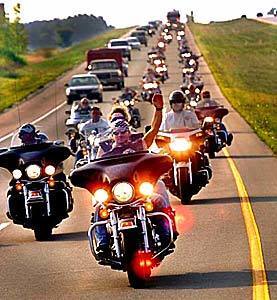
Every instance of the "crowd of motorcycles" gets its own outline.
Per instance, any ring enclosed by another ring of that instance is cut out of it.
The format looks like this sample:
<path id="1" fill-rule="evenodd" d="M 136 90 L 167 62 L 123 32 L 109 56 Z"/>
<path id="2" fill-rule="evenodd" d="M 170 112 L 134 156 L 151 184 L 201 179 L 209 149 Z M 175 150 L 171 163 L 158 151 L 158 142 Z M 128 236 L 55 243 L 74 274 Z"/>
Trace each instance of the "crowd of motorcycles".
<path id="1" fill-rule="evenodd" d="M 8 208 L 7 216 L 15 223 L 34 230 L 35 238 L 40 241 L 49 240 L 53 229 L 64 219 L 68 217 L 73 208 L 72 189 L 71 185 L 84 188 L 92 193 L 95 207 L 100 217 L 98 221 L 93 218 L 88 234 L 91 251 L 96 260 L 102 265 L 108 265 L 113 269 L 127 272 L 130 285 L 137 288 L 145 286 L 153 268 L 159 265 L 166 256 L 174 251 L 174 225 L 174 212 L 155 211 L 155 203 L 151 201 L 155 184 L 161 178 L 170 192 L 179 198 L 182 204 L 186 205 L 190 203 L 192 197 L 208 184 L 212 176 L 212 171 L 209 160 L 227 144 L 227 135 L 222 119 L 229 111 L 222 106 L 197 108 L 204 85 L 198 73 L 200 56 L 195 55 L 188 45 L 185 33 L 185 24 L 178 23 L 154 24 L 158 33 L 157 45 L 148 51 L 147 66 L 140 83 L 141 93 L 128 88 L 117 98 L 113 100 L 114 104 L 126 107 L 131 117 L 129 122 L 134 131 L 141 127 L 141 114 L 135 103 L 139 101 L 152 101 L 153 95 L 162 93 L 161 86 L 170 78 L 166 61 L 166 49 L 173 39 L 178 39 L 179 61 L 183 68 L 183 82 L 180 88 L 187 98 L 186 109 L 195 111 L 202 126 L 196 129 L 186 128 L 159 132 L 156 138 L 156 149 L 152 151 L 142 151 L 114 157 L 96 159 L 99 143 L 110 135 L 109 128 L 103 133 L 93 131 L 88 134 L 81 131 L 79 125 L 88 120 L 89 116 L 80 116 L 79 121 L 67 130 L 71 150 L 60 141 L 53 142 L 47 141 L 32 145 L 14 146 L 0 150 L 0 166 L 9 170 L 13 177 L 10 182 L 7 196 Z M 95 232 L 99 226 L 105 226 L 109 236 L 110 252 L 104 257 L 98 254 Z M 62 171 L 62 163 L 71 155 L 79 151 L 82 155 L 76 161 L 68 179 Z M 160 218 L 169 227 L 171 235 L 166 245 L 159 236 L 159 222 Z"/>

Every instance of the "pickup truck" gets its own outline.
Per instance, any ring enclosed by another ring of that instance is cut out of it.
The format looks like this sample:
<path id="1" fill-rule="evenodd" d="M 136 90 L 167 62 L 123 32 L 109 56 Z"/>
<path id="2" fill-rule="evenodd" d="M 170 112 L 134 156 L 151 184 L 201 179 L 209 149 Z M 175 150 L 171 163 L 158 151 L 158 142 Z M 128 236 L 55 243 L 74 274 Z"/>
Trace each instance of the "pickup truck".
<path id="1" fill-rule="evenodd" d="M 87 52 L 87 69 L 89 73 L 97 76 L 101 83 L 105 86 L 115 85 L 119 90 L 124 87 L 124 75 L 128 77 L 128 66 L 124 63 L 124 59 L 123 59 L 121 50 L 115 49 L 100 48 L 98 49 L 94 49 Z"/>

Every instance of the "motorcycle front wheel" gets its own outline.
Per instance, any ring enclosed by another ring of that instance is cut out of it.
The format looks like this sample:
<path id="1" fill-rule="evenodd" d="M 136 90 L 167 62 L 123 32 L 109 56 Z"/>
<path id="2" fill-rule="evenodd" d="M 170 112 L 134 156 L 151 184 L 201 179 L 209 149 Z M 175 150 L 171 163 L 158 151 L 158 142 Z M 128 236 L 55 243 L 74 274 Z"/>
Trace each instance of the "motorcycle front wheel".
<path id="1" fill-rule="evenodd" d="M 34 231 L 35 239 L 38 241 L 49 241 L 52 237 L 52 227 L 48 224 L 39 224 L 34 227 Z"/>
<path id="2" fill-rule="evenodd" d="M 177 186 L 179 193 L 179 197 L 181 201 L 181 203 L 185 205 L 190 204 L 193 194 L 190 183 L 189 172 L 188 168 L 178 168 L 177 171 Z"/>
<path id="3" fill-rule="evenodd" d="M 144 257 L 139 253 L 137 243 L 139 239 L 137 232 L 131 231 L 127 232 L 127 230 L 123 235 L 123 240 L 125 256 L 126 269 L 130 286 L 137 289 L 145 287 L 151 275 L 151 267 L 147 266 L 146 262 Z"/>

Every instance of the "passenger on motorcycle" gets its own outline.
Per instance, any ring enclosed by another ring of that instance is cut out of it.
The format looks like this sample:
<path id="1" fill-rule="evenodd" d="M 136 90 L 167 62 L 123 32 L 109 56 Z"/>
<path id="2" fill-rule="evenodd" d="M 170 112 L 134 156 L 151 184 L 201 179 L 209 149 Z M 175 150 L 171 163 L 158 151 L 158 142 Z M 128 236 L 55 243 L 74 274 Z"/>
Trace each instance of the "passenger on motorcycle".
<path id="1" fill-rule="evenodd" d="M 160 130 L 164 130 L 167 131 L 174 128 L 176 129 L 181 128 L 187 127 L 188 128 L 199 128 L 200 124 L 198 119 L 194 111 L 184 109 L 185 107 L 186 100 L 185 96 L 182 91 L 176 90 L 169 95 L 169 101 L 171 109 L 170 111 L 165 114 Z"/>
<path id="2" fill-rule="evenodd" d="M 149 131 L 143 136 L 140 134 L 132 134 L 129 128 L 129 124 L 123 119 L 116 120 L 112 125 L 112 138 L 113 140 L 111 144 L 100 145 L 100 148 L 97 157 L 105 157 L 122 154 L 123 155 L 129 153 L 146 150 L 150 147 L 159 129 L 162 118 L 163 100 L 161 95 L 155 95 L 153 99 L 153 103 L 156 108 L 150 131 Z M 159 180 L 155 187 L 155 192 L 153 198 L 154 203 L 156 203 L 155 207 L 159 210 L 168 213 L 171 218 L 174 219 L 174 215 L 169 202 L 169 198 L 164 183 Z M 96 229 L 96 237 L 98 241 L 97 252 L 98 250 L 100 255 L 107 252 L 109 244 L 107 231 L 105 226 L 98 226 Z M 169 229 L 162 219 L 157 220 L 157 226 L 159 227 L 162 241 L 166 244 L 170 235 Z M 97 209 L 94 216 L 94 222 L 101 220 Z M 175 228 L 175 238 L 178 234 Z"/>

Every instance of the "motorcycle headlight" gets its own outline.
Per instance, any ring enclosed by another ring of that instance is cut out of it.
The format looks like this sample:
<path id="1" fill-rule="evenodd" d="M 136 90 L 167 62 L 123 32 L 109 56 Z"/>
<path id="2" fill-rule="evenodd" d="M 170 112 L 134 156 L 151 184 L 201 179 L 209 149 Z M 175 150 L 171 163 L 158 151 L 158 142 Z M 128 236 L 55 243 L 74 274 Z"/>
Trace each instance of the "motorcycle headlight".
<path id="1" fill-rule="evenodd" d="M 157 65 L 161 64 L 161 60 L 157 59 L 155 61 L 154 59 L 154 64 Z"/>
<path id="2" fill-rule="evenodd" d="M 158 89 L 158 84 L 157 83 L 153 83 L 152 87 L 156 89 L 157 87 Z"/>
<path id="3" fill-rule="evenodd" d="M 131 100 L 130 103 L 131 105 L 135 105 L 135 101 L 133 100 Z"/>
<path id="4" fill-rule="evenodd" d="M 195 93 L 199 94 L 200 93 L 200 89 L 198 88 L 196 88 L 195 91 Z"/>
<path id="5" fill-rule="evenodd" d="M 119 69 L 118 72 L 118 76 L 122 76 L 122 73 Z"/>
<path id="6" fill-rule="evenodd" d="M 165 44 L 163 42 L 159 42 L 158 45 L 158 47 L 163 48 L 164 48 Z"/>
<path id="7" fill-rule="evenodd" d="M 50 176 L 54 175 L 55 171 L 55 167 L 51 165 L 47 165 L 49 166 L 46 166 L 45 171 L 46 174 Z"/>
<path id="8" fill-rule="evenodd" d="M 180 41 L 182 39 L 181 36 L 177 36 L 177 40 Z"/>
<path id="9" fill-rule="evenodd" d="M 109 196 L 108 192 L 104 189 L 99 189 L 95 191 L 94 196 L 95 200 L 98 202 L 102 203 L 108 200 Z"/>
<path id="10" fill-rule="evenodd" d="M 125 100 L 124 103 L 125 106 L 129 106 L 130 104 L 131 103 L 127 100 Z"/>
<path id="11" fill-rule="evenodd" d="M 211 117 L 205 117 L 204 122 L 211 123 L 215 120 Z"/>
<path id="12" fill-rule="evenodd" d="M 189 90 L 185 90 L 185 94 L 188 95 L 190 94 L 190 91 Z"/>
<path id="13" fill-rule="evenodd" d="M 129 201 L 133 198 L 134 194 L 134 189 L 132 185 L 130 183 L 126 182 L 122 182 L 118 183 L 114 186 L 112 191 L 116 201 L 119 203 L 125 203 Z"/>
<path id="14" fill-rule="evenodd" d="M 12 174 L 15 180 L 16 179 L 17 180 L 21 178 L 22 177 L 22 173 L 21 170 L 17 169 L 15 169 L 12 173 Z"/>
<path id="15" fill-rule="evenodd" d="M 26 172 L 27 176 L 31 179 L 35 179 L 39 178 L 39 177 L 41 174 L 41 170 L 40 166 L 36 165 L 31 165 L 26 168 Z"/>
<path id="16" fill-rule="evenodd" d="M 194 65 L 195 61 L 196 60 L 191 59 L 189 62 L 190 67 L 191 66 Z"/>
<path id="17" fill-rule="evenodd" d="M 169 144 L 169 146 L 172 151 L 181 152 L 189 150 L 191 148 L 192 144 L 191 142 L 185 139 L 179 138 L 178 138 Z"/>
<path id="18" fill-rule="evenodd" d="M 151 183 L 147 182 L 143 182 L 140 186 L 139 189 L 140 193 L 145 196 L 149 196 L 152 195 L 153 191 L 154 191 L 154 187 Z"/>
<path id="19" fill-rule="evenodd" d="M 191 101 L 190 102 L 190 106 L 195 107 L 197 106 L 197 102 L 193 100 Z"/>
<path id="20" fill-rule="evenodd" d="M 163 72 L 163 67 L 157 67 L 156 70 L 157 73 Z"/>
<path id="21" fill-rule="evenodd" d="M 71 90 L 72 89 L 68 88 L 66 90 L 66 96 L 69 96 L 71 92 Z"/>

